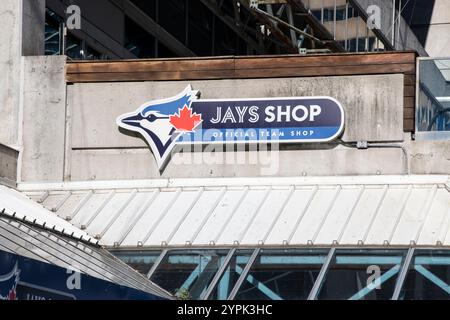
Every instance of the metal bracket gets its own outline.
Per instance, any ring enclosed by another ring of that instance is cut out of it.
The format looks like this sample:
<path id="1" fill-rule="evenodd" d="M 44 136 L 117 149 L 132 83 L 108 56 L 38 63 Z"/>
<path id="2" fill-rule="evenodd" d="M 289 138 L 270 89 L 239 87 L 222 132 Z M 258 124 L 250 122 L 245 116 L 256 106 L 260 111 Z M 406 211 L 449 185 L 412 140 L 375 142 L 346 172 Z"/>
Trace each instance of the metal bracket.
<path id="1" fill-rule="evenodd" d="M 357 141 L 356 147 L 358 148 L 356 149 L 368 149 L 368 142 L 366 141 Z"/>

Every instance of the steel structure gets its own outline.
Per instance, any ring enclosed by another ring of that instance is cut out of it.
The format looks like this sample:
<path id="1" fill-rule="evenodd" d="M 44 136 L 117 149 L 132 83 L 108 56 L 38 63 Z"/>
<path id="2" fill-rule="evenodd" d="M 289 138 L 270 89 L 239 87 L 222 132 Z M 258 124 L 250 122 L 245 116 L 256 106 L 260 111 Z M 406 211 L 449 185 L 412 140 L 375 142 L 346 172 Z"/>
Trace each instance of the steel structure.
<path id="1" fill-rule="evenodd" d="M 120 12 L 125 18 L 124 32 L 126 41 L 102 34 L 102 27 L 91 18 L 83 18 L 83 22 L 89 26 L 88 30 L 66 31 L 63 17 L 64 13 L 63 3 L 52 0 L 48 2 L 46 37 L 47 54 L 60 54 L 65 53 L 72 59 L 102 59 L 143 58 L 177 56 L 199 56 L 291 53 L 298 54 L 337 52 L 366 52 L 405 49 L 399 45 L 402 19 L 401 14 L 408 3 L 389 2 L 389 8 L 392 12 L 392 26 L 386 30 L 372 27 L 368 22 L 369 16 L 360 0 L 202 0 L 198 1 L 184 0 L 158 0 L 150 2 L 138 0 L 102 0 L 105 6 L 111 6 Z"/>

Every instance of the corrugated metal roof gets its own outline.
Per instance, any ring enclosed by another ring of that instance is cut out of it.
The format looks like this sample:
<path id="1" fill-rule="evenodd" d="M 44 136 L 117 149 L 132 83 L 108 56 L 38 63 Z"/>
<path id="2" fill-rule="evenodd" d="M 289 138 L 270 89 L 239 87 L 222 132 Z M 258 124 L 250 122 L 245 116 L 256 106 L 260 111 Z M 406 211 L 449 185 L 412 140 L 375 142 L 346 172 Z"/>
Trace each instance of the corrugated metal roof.
<path id="1" fill-rule="evenodd" d="M 35 225 L 39 225 L 46 229 L 53 229 L 54 231 L 62 233 L 77 239 L 81 239 L 96 245 L 98 241 L 83 231 L 55 215 L 53 215 L 47 210 L 35 202 L 30 200 L 27 196 L 10 188 L 0 185 L 0 211 L 3 216 L 8 216 L 35 224 Z"/>
<path id="2" fill-rule="evenodd" d="M 0 217 L 0 249 L 36 260 L 65 268 L 78 270 L 83 273 L 97 278 L 115 283 L 167 298 L 171 297 L 169 294 L 116 258 L 107 251 L 101 248 L 97 248 L 87 245 L 76 240 L 60 236 L 51 232 L 16 219 L 4 217 Z"/>
<path id="3" fill-rule="evenodd" d="M 334 243 L 342 245 L 410 245 L 412 241 L 419 245 L 450 245 L 450 189 L 448 176 L 376 176 L 372 177 L 352 177 L 217 179 L 164 180 L 113 182 L 90 182 L 80 183 L 25 185 L 18 186 L 32 199 L 41 201 L 45 207 L 98 239 L 103 245 L 131 247 L 141 246 L 232 245 L 330 245 Z"/>
<path id="4" fill-rule="evenodd" d="M 0 186 L 0 249 L 12 253 L 61 267 L 78 270 L 83 273 L 97 278 L 115 283 L 167 298 L 171 298 L 170 294 L 163 290 L 114 256 L 106 250 L 92 243 L 97 241 L 84 232 L 29 199 L 21 193 L 5 187 Z"/>

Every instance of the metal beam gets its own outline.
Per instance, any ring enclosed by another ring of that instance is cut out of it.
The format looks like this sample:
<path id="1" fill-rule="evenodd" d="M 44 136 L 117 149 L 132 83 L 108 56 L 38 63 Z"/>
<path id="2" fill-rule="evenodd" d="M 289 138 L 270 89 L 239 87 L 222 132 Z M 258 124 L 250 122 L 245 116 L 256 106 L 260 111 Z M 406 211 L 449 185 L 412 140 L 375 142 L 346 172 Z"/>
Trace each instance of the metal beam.
<path id="1" fill-rule="evenodd" d="M 415 270 L 421 274 L 435 285 L 450 295 L 450 286 L 444 281 L 431 272 L 427 269 L 421 265 L 415 265 Z"/>
<path id="2" fill-rule="evenodd" d="M 204 300 L 208 300 L 210 296 L 215 288 L 219 280 L 221 279 L 222 275 L 228 267 L 231 260 L 236 251 L 236 248 L 234 248 L 230 250 L 222 263 L 221 267 L 219 269 L 216 273 L 210 284 L 204 294 L 200 299 Z"/>
<path id="3" fill-rule="evenodd" d="M 271 20 L 275 21 L 280 24 L 288 28 L 292 31 L 296 32 L 312 40 L 321 44 L 325 44 L 323 41 L 305 32 L 286 22 L 281 19 L 259 9 L 255 8 L 254 10 L 258 13 L 266 17 Z M 294 38 L 293 42 L 296 39 Z"/>
<path id="4" fill-rule="evenodd" d="M 147 278 L 150 279 L 156 270 L 162 262 L 166 255 L 167 255 L 168 251 L 166 248 L 165 250 L 163 250 L 152 266 L 147 274 Z"/>
<path id="5" fill-rule="evenodd" d="M 224 23 L 238 35 L 242 39 L 253 49 L 259 53 L 264 53 L 264 50 L 261 49 L 257 42 L 250 37 L 243 29 L 240 25 L 239 20 L 234 20 L 224 13 L 217 4 L 215 0 L 199 0 L 211 11 Z M 236 14 L 237 7 L 236 5 L 235 10 Z"/>
<path id="6" fill-rule="evenodd" d="M 70 32 L 79 39 L 85 41 L 91 47 L 100 53 L 108 55 L 112 59 L 136 59 L 138 58 L 114 38 L 103 31 L 96 25 L 92 22 L 86 19 L 83 14 L 81 15 L 82 29 L 80 30 L 71 30 Z M 46 6 L 56 13 L 60 17 L 65 17 L 67 7 L 61 0 L 46 0 Z M 61 36 L 64 29 L 61 24 Z M 61 51 L 65 53 L 64 47 Z"/>
<path id="7" fill-rule="evenodd" d="M 263 283 L 259 281 L 254 277 L 252 275 L 248 275 L 245 280 L 251 284 L 256 288 L 259 290 L 270 299 L 273 300 L 284 300 L 283 298 L 274 292 L 268 287 Z M 236 266 L 236 271 L 238 274 L 242 274 L 243 270 L 240 266 Z M 270 279 L 269 281 L 266 282 L 270 282 Z"/>
<path id="8" fill-rule="evenodd" d="M 168 48 L 178 55 L 188 57 L 196 56 L 196 54 L 189 49 L 181 42 L 163 28 L 156 22 L 135 5 L 129 0 L 109 0 L 124 11 L 124 13 L 146 31 L 157 39 Z"/>
<path id="9" fill-rule="evenodd" d="M 291 6 L 294 11 L 294 15 L 298 13 L 302 14 L 302 15 L 314 31 L 314 34 L 318 36 L 325 44 L 326 48 L 332 49 L 337 52 L 345 52 L 345 48 L 341 46 L 338 42 L 334 41 L 333 35 L 326 29 L 324 25 L 311 14 L 309 12 L 304 5 L 301 0 L 285 0 Z"/>
<path id="10" fill-rule="evenodd" d="M 278 39 L 286 49 L 290 53 L 298 54 L 298 48 L 293 46 L 290 38 L 287 37 L 274 23 L 274 22 L 265 15 L 260 13 L 260 10 L 256 10 L 252 9 L 247 1 L 242 1 L 241 4 L 243 6 L 264 25 L 270 30 L 274 37 Z"/>
<path id="11" fill-rule="evenodd" d="M 247 264 L 242 272 L 241 276 L 238 279 L 229 296 L 227 300 L 234 300 L 242 284 L 245 280 L 254 262 L 259 254 L 260 250 L 260 248 L 256 248 L 250 257 Z"/>
<path id="12" fill-rule="evenodd" d="M 391 299 L 394 300 L 398 300 L 402 288 L 406 278 L 411 263 L 414 255 L 414 248 L 410 248 L 408 251 L 404 262 L 395 286 L 395 288 Z"/>
<path id="13" fill-rule="evenodd" d="M 310 293 L 307 299 L 308 300 L 316 300 L 318 294 L 322 284 L 324 278 L 333 259 L 335 254 L 336 248 L 334 247 L 332 248 L 331 248 L 328 254 L 327 258 L 322 267 Z"/>

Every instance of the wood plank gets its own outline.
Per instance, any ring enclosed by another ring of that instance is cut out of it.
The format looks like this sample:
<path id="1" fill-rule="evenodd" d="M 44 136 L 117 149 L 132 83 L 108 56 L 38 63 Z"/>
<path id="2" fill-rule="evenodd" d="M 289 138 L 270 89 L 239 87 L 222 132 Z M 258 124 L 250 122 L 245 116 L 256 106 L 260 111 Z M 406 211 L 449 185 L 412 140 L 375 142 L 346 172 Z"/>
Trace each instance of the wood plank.
<path id="1" fill-rule="evenodd" d="M 415 117 L 415 108 L 411 108 L 407 107 L 409 108 L 404 108 L 404 119 L 414 119 Z"/>
<path id="2" fill-rule="evenodd" d="M 405 86 L 407 85 L 411 85 L 415 87 L 416 85 L 416 81 L 415 72 L 414 74 L 410 74 L 404 75 L 404 80 Z"/>
<path id="3" fill-rule="evenodd" d="M 414 132 L 415 130 L 415 121 L 412 119 L 406 119 L 408 120 L 404 120 L 404 132 Z"/>
<path id="4" fill-rule="evenodd" d="M 351 75 L 380 74 L 389 74 L 410 72 L 415 69 L 415 66 L 410 64 L 394 64 L 385 66 L 381 65 L 352 66 L 322 67 L 287 68 L 271 69 L 273 68 L 244 70 L 236 69 L 235 73 L 235 78 L 264 78 L 283 77 L 328 76 Z"/>
<path id="5" fill-rule="evenodd" d="M 357 54 L 328 55 L 316 56 L 303 56 L 273 57 L 261 58 L 257 59 L 253 58 L 240 58 L 235 61 L 236 69 L 254 69 L 271 67 L 269 68 L 282 68 L 301 67 L 305 66 L 309 67 L 316 66 L 341 66 L 364 65 L 391 64 L 415 64 L 415 55 L 408 53 L 393 53 L 391 54 L 374 55 L 368 54 L 367 55 Z"/>
<path id="6" fill-rule="evenodd" d="M 415 63 L 415 54 L 409 52 L 405 53 L 398 53 L 370 54 L 313 55 L 303 56 L 296 55 L 278 56 L 270 56 L 232 57 L 189 59 L 182 59 L 178 58 L 170 59 L 137 60 L 118 61 L 86 62 L 68 62 L 67 69 L 67 73 L 84 72 L 110 72 L 158 71 L 211 69 L 211 68 L 224 69 L 234 68 L 241 69 L 268 67 L 277 68 L 284 67 L 289 68 L 299 66 L 334 66 L 341 65 L 374 64 Z"/>
<path id="7" fill-rule="evenodd" d="M 236 78 L 240 79 L 253 78 L 301 77 L 328 76 L 351 75 L 380 74 L 388 74 L 408 72 L 416 67 L 409 64 L 395 64 L 397 65 L 385 66 L 373 65 L 367 66 L 323 67 L 290 68 L 272 69 L 232 70 L 233 69 L 223 70 L 168 71 L 126 72 L 116 72 L 112 73 L 106 72 L 76 73 L 69 73 L 66 78 L 68 82 L 98 82 L 131 81 L 172 80 L 190 80 L 213 79 L 231 79 Z"/>
<path id="8" fill-rule="evenodd" d="M 415 86 L 409 85 L 405 85 L 404 88 L 404 96 L 407 97 L 415 97 Z"/>
<path id="9" fill-rule="evenodd" d="M 70 83 L 103 82 L 119 82 L 126 81 L 130 82 L 137 81 L 161 81 L 184 80 L 197 80 L 205 79 L 209 80 L 216 79 L 232 79 L 234 76 L 234 70 L 199 70 L 201 71 L 159 72 L 124 73 L 88 73 L 68 74 L 66 77 L 66 81 Z"/>
<path id="10" fill-rule="evenodd" d="M 415 98 L 413 97 L 404 97 L 404 108 L 406 109 L 408 108 L 415 109 Z"/>
<path id="11" fill-rule="evenodd" d="M 92 72 L 107 73 L 109 72 L 113 73 L 142 72 L 165 71 L 186 71 L 209 70 L 230 70 L 235 68 L 234 59 L 215 59 L 211 60 L 184 60 L 178 61 L 174 60 L 156 61 L 142 61 L 118 62 L 109 63 L 105 62 L 82 63 L 78 64 L 70 63 L 67 68 L 67 73 L 94 73 Z"/>

